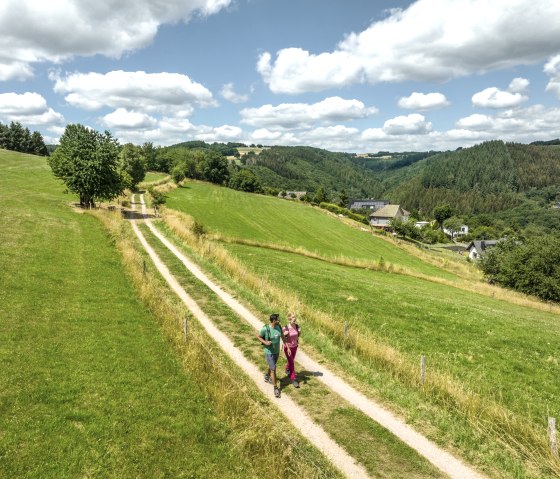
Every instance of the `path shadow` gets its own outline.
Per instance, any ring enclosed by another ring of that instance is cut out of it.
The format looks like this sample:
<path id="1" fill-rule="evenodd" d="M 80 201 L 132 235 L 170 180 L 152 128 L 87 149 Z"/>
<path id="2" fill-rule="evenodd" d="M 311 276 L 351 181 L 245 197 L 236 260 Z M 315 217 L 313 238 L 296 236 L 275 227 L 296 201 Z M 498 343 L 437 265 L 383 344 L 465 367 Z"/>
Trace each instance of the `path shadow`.
<path id="1" fill-rule="evenodd" d="M 311 371 L 304 370 L 300 371 L 296 371 L 296 378 L 301 386 L 303 385 L 307 385 L 309 381 L 317 377 L 323 376 L 323 373 L 319 371 Z M 284 376 L 281 378 L 279 378 L 280 389 L 283 389 L 289 386 L 293 387 L 292 382 L 289 376 Z M 285 373 L 282 371 L 283 375 Z"/>

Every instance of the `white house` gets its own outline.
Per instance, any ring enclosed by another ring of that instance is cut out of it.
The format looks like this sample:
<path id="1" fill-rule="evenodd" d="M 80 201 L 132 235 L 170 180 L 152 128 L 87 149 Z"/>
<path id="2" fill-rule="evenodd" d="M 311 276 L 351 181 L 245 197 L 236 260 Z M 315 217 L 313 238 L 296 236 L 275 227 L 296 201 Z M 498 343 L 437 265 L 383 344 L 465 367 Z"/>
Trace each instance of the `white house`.
<path id="1" fill-rule="evenodd" d="M 444 227 L 443 229 L 444 233 L 453 238 L 456 238 L 460 236 L 464 236 L 464 235 L 468 234 L 469 229 L 467 225 L 461 225 L 461 226 L 459 231 L 452 231 Z"/>
<path id="2" fill-rule="evenodd" d="M 387 205 L 369 215 L 369 220 L 371 226 L 384 229 L 389 226 L 392 219 L 399 218 L 403 221 L 408 221 L 410 214 L 409 212 L 405 210 L 399 205 Z"/>
<path id="3" fill-rule="evenodd" d="M 475 240 L 470 243 L 467 248 L 468 255 L 470 259 L 475 260 L 479 259 L 485 255 L 487 250 L 495 246 L 499 240 Z"/>

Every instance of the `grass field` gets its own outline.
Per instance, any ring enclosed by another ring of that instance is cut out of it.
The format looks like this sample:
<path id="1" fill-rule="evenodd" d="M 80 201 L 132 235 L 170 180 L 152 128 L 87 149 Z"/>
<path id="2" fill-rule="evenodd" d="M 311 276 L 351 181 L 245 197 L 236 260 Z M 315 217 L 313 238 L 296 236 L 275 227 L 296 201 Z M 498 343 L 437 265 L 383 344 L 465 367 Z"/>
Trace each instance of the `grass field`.
<path id="1" fill-rule="evenodd" d="M 358 228 L 351 228 L 332 215 L 304 204 L 261 195 L 242 193 L 231 189 L 198 182 L 190 182 L 186 187 L 179 188 L 168 194 L 166 205 L 170 208 L 186 212 L 204 224 L 210 232 L 217 232 L 228 238 L 237 238 L 259 242 L 297 247 L 329 257 L 345 257 L 361 260 L 382 261 L 399 265 L 417 272 L 453 280 L 454 275 L 420 260 L 414 256 L 403 252 L 386 241 Z"/>
<path id="2" fill-rule="evenodd" d="M 170 175 L 165 173 L 155 172 L 147 172 L 144 179 L 143 183 L 149 183 L 156 182 L 165 178 Z"/>
<path id="3" fill-rule="evenodd" d="M 392 405 L 437 441 L 454 444 L 465 456 L 496 470 L 495 477 L 552 477 L 560 469 L 547 450 L 546 416 L 560 416 L 556 399 L 560 391 L 556 378 L 560 370 L 560 328 L 556 311 L 543 305 L 538 309 L 522 301 L 517 304 L 477 293 L 407 275 L 347 267 L 268 247 L 267 242 L 287 244 L 336 256 L 340 248 L 348 254 L 366 254 L 363 248 L 374 251 L 380 239 L 364 235 L 366 246 L 355 242 L 360 231 L 341 225 L 351 231 L 334 234 L 332 244 L 326 239 L 338 220 L 319 211 L 289 202 L 249 195 L 233 194 L 224 188 L 195 184 L 170 194 L 168 205 L 191 214 L 210 229 L 209 243 L 217 237 L 259 238 L 261 245 L 221 243 L 238 261 L 240 266 L 230 266 L 217 255 L 215 274 L 250 303 L 264 301 L 263 309 L 295 307 L 303 312 L 302 321 L 306 326 L 306 343 L 343 371 Z M 394 361 L 383 362 L 363 348 L 341 348 L 344 321 L 349 321 L 351 330 L 367 346 L 370 337 L 378 350 L 385 345 L 393 350 Z M 424 263 L 384 241 L 384 258 L 430 274 Z M 428 388 L 418 388 L 418 363 L 421 354 L 427 355 L 428 365 Z M 274 239 L 270 231 L 276 225 L 287 234 Z M 430 389 L 430 380 L 443 384 Z M 391 380 L 379 368 L 386 368 Z M 270 295 L 268 285 L 277 291 Z M 409 366 L 401 367 L 400 358 Z"/>
<path id="4" fill-rule="evenodd" d="M 67 204 L 76 198 L 62 194 L 63 186 L 52 178 L 44 159 L 0 150 L 0 263 L 0 477 L 12 478 L 111 477 L 250 477 L 256 474 L 252 464 L 236 452 L 227 424 L 218 418 L 200 385 L 186 373 L 158 327 L 126 279 L 120 257 L 98 221 L 92 216 L 73 212 Z"/>

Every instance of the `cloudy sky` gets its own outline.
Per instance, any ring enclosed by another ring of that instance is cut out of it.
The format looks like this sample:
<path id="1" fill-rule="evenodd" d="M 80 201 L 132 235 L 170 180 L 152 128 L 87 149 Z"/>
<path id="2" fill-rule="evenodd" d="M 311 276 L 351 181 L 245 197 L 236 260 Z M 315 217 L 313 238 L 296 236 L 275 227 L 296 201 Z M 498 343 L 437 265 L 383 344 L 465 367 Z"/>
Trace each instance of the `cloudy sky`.
<path id="1" fill-rule="evenodd" d="M 309 145 L 337 151 L 362 152 L 453 149 L 491 139 L 525 142 L 560 138 L 560 0 L 345 0 L 48 0 L 1 0 L 0 13 L 0 122 L 17 121 L 43 134 L 47 143 L 56 143 L 67 123 L 81 123 L 99 130 L 109 129 L 121 142 L 171 144 L 192 139 L 285 145 Z"/>

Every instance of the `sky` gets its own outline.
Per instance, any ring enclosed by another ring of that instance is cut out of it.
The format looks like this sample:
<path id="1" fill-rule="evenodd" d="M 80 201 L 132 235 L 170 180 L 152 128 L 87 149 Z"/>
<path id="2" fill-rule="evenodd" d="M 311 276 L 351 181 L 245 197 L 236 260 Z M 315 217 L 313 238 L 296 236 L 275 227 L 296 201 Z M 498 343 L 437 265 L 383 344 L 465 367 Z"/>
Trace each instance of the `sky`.
<path id="1" fill-rule="evenodd" d="M 205 0 L 0 0 L 0 123 L 18 121 L 31 130 L 41 132 L 47 144 L 56 144 L 68 123 L 79 123 L 100 131 L 108 130 L 122 143 L 165 145 L 194 140 L 270 145 L 307 145 L 335 151 L 356 152 L 450 150 L 496 139 L 526 143 L 560 138 L 560 0 Z"/>

